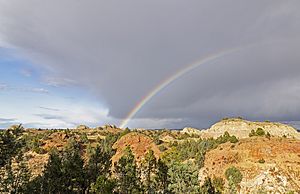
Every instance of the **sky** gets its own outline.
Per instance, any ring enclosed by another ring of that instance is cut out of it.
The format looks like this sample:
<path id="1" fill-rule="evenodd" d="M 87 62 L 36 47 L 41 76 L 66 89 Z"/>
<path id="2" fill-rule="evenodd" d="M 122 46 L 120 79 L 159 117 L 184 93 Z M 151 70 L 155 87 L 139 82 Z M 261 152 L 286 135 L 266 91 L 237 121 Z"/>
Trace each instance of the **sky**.
<path id="1" fill-rule="evenodd" d="M 32 0 L 23 1 L 11 0 L 0 0 L 0 128 L 5 128 L 12 124 L 22 123 L 27 127 L 56 128 L 65 128 L 83 124 L 93 127 L 109 123 L 134 128 L 181 128 L 186 126 L 205 128 L 224 117 L 241 117 L 251 120 L 265 120 L 290 122 L 294 124 L 299 123 L 300 100 L 300 14 L 298 10 L 300 0 L 254 0 L 250 1 L 232 0 L 225 1 L 209 0 L 161 0 L 95 1 L 91 0 L 83 1 L 59 0 L 44 1 Z M 174 75 L 193 64 L 223 52 L 235 50 L 205 62 L 177 77 L 159 90 L 155 90 Z M 124 120 L 144 99 L 148 99 L 125 123 Z M 149 98 L 152 91 L 157 91 Z"/>

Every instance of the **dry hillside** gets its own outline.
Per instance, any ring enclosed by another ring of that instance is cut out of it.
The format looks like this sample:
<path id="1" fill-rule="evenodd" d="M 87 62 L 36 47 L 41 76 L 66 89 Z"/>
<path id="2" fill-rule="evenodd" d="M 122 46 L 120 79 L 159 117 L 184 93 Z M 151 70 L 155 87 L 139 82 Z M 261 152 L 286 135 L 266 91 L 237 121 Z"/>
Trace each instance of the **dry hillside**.
<path id="1" fill-rule="evenodd" d="M 244 177 L 240 185 L 241 187 L 241 193 L 249 193 L 260 190 L 276 193 L 285 193 L 291 190 L 300 190 L 300 141 L 286 138 L 273 138 L 269 139 L 262 137 L 253 137 L 249 138 L 243 139 L 236 144 L 227 143 L 218 146 L 218 148 L 210 151 L 206 154 L 205 165 L 200 171 L 201 177 L 203 180 L 207 175 L 211 176 L 222 177 L 225 179 L 224 175 L 227 168 L 234 166 L 238 168 L 242 173 Z"/>
<path id="2" fill-rule="evenodd" d="M 216 123 L 206 130 L 199 130 L 192 128 L 186 128 L 182 131 L 188 133 L 201 135 L 201 137 L 205 138 L 209 138 L 211 137 L 216 138 L 223 134 L 226 130 L 228 132 L 232 135 L 234 135 L 239 138 L 245 138 L 249 137 L 249 133 L 253 130 L 258 130 L 256 129 L 261 128 L 265 131 L 268 132 L 273 136 L 281 137 L 286 136 L 286 137 L 300 139 L 300 133 L 294 128 L 288 125 L 280 123 L 274 122 L 267 122 L 269 121 L 262 122 L 258 122 L 248 121 L 243 119 L 237 118 L 227 118 L 229 119 L 224 119 Z"/>
<path id="3" fill-rule="evenodd" d="M 28 152 L 26 154 L 28 164 L 34 176 L 41 174 L 44 166 L 48 160 L 49 150 L 54 147 L 61 151 L 71 137 L 80 143 L 83 157 L 88 146 L 94 147 L 102 140 L 109 136 L 115 137 L 115 141 L 111 145 L 116 151 L 115 155 L 111 158 L 112 164 L 120 159 L 126 146 L 130 146 L 137 162 L 141 162 L 149 149 L 152 149 L 156 158 L 162 157 L 170 151 L 174 152 L 180 156 L 180 154 L 186 154 L 186 158 L 181 158 L 184 163 L 187 160 L 194 161 L 197 154 L 197 146 L 207 140 L 203 146 L 212 141 L 217 142 L 216 146 L 209 148 L 204 157 L 204 167 L 198 167 L 199 173 L 199 185 L 203 183 L 206 177 L 220 177 L 226 180 L 225 175 L 226 169 L 233 166 L 240 170 L 243 176 L 242 182 L 239 185 L 238 193 L 286 193 L 290 191 L 300 191 L 300 133 L 296 131 L 293 127 L 279 123 L 265 122 L 253 122 L 235 118 L 230 119 L 224 119 L 217 123 L 207 130 L 199 130 L 191 128 L 186 128 L 182 131 L 172 130 L 144 130 L 124 131 L 112 125 L 95 128 L 94 129 L 82 126 L 76 129 L 64 130 L 26 130 L 23 134 L 26 140 Z M 226 143 L 205 138 L 217 138 L 226 132 L 239 138 L 233 143 L 228 142 Z M 257 130 L 259 128 L 263 129 L 266 133 L 269 132 L 271 136 L 266 135 L 249 137 L 249 133 L 253 130 Z M 228 181 L 225 181 L 225 187 L 228 187 Z M 185 143 L 187 142 L 194 142 L 193 144 Z M 192 153 L 195 155 L 188 155 Z"/>
<path id="4" fill-rule="evenodd" d="M 113 156 L 112 161 L 113 163 L 119 160 L 119 159 L 123 154 L 124 149 L 129 145 L 131 149 L 136 158 L 137 161 L 141 161 L 148 150 L 152 149 L 153 150 L 156 157 L 157 158 L 159 158 L 160 152 L 157 146 L 156 146 L 151 138 L 145 135 L 133 132 L 126 135 L 120 138 L 113 146 L 114 149 L 116 149 L 116 154 Z"/>

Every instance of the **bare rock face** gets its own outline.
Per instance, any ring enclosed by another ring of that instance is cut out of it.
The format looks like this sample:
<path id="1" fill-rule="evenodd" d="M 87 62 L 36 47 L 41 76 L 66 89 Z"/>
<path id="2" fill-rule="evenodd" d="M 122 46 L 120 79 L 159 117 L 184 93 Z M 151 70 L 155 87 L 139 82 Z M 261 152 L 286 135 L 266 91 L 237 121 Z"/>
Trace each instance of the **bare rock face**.
<path id="1" fill-rule="evenodd" d="M 200 135 L 201 134 L 201 130 L 194 128 L 189 127 L 185 127 L 184 129 L 180 131 L 181 133 L 194 134 L 199 134 Z"/>
<path id="2" fill-rule="evenodd" d="M 296 139 L 277 137 L 271 137 L 270 139 L 263 137 L 252 137 L 239 140 L 239 143 L 233 144 L 228 142 L 220 145 L 215 149 L 208 151 L 205 156 L 204 167 L 198 173 L 205 178 L 208 174 L 209 177 L 219 177 L 225 179 L 225 187 L 228 187 L 228 182 L 225 176 L 226 169 L 227 169 L 233 166 L 240 170 L 243 176 L 242 182 L 239 185 L 239 193 L 286 193 L 290 191 L 300 191 L 300 141 Z"/>
<path id="3" fill-rule="evenodd" d="M 260 172 L 257 176 L 250 180 L 244 181 L 246 182 L 241 182 L 241 189 L 240 193 L 253 193 L 257 192 L 264 193 L 287 193 L 290 191 L 289 188 L 294 188 L 292 184 L 292 181 L 289 181 L 289 177 L 283 173 L 277 168 L 276 167 L 272 167 L 267 170 Z"/>
<path id="4" fill-rule="evenodd" d="M 115 134 L 116 133 L 123 131 L 124 130 L 119 128 L 115 125 L 111 124 L 107 124 L 105 125 L 96 127 L 96 128 L 93 129 L 98 130 L 102 130 L 110 132 Z"/>
<path id="5" fill-rule="evenodd" d="M 108 124 L 104 125 L 99 128 L 105 129 L 103 130 L 108 129 L 117 129 L 116 125 Z"/>
<path id="6" fill-rule="evenodd" d="M 210 177 L 209 176 L 209 173 L 207 168 L 202 168 L 199 170 L 198 177 L 200 186 L 204 185 L 206 178 Z"/>
<path id="7" fill-rule="evenodd" d="M 147 129 L 141 128 L 137 128 L 134 130 L 141 132 L 146 130 Z"/>
<path id="8" fill-rule="evenodd" d="M 201 131 L 201 136 L 205 138 L 207 138 L 211 137 L 216 138 L 223 134 L 227 131 L 230 135 L 234 135 L 239 138 L 248 138 L 251 131 L 252 130 L 256 131 L 259 128 L 263 129 L 266 133 L 268 132 L 272 135 L 270 136 L 285 137 L 299 139 L 300 139 L 300 133 L 294 128 L 288 125 L 280 123 L 274 122 L 254 122 L 245 120 L 238 118 L 231 118 L 227 119 L 224 119 L 217 123 L 213 125 L 208 129 L 203 131 Z"/>
<path id="9" fill-rule="evenodd" d="M 78 130 L 85 130 L 89 129 L 89 127 L 85 125 L 80 125 L 75 128 Z"/>

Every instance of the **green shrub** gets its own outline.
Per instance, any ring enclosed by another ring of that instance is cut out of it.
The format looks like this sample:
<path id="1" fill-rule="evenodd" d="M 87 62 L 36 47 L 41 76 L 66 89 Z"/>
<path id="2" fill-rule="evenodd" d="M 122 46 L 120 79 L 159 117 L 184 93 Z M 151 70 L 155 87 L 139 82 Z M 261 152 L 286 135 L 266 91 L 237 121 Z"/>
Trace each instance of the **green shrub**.
<path id="1" fill-rule="evenodd" d="M 126 135 L 130 133 L 131 132 L 129 128 L 127 128 L 121 132 L 120 133 L 119 139 L 120 137 L 121 139 L 121 137 Z"/>
<path id="2" fill-rule="evenodd" d="M 179 132 L 178 134 L 178 138 L 176 139 L 181 140 L 186 139 L 191 137 L 191 135 L 187 133 L 183 133 L 183 134 Z"/>
<path id="3" fill-rule="evenodd" d="M 226 130 L 223 135 L 219 136 L 216 140 L 217 143 L 220 144 L 228 142 L 228 141 L 232 143 L 236 143 L 238 142 L 238 138 L 237 140 L 236 136 L 232 135 L 234 136 L 230 136 L 230 135 Z"/>
<path id="4" fill-rule="evenodd" d="M 161 152 L 163 152 L 167 150 L 167 148 L 163 145 L 161 145 L 158 147 Z"/>
<path id="5" fill-rule="evenodd" d="M 235 137 L 234 135 L 230 137 L 229 140 L 231 143 L 237 143 L 238 142 L 238 138 L 237 140 L 236 135 Z"/>
<path id="6" fill-rule="evenodd" d="M 229 167 L 225 172 L 226 179 L 229 181 L 234 181 L 232 182 L 236 185 L 239 184 L 242 180 L 243 177 L 240 171 L 240 170 L 235 167 Z"/>
<path id="7" fill-rule="evenodd" d="M 249 132 L 249 137 L 257 136 L 256 135 L 256 134 L 254 130 L 252 129 L 250 133 Z"/>
<path id="8" fill-rule="evenodd" d="M 253 128 L 249 134 L 249 137 L 258 136 L 265 136 L 266 135 L 265 131 L 261 128 L 257 128 L 256 132 L 255 130 L 254 132 Z M 271 134 L 266 134 L 269 135 Z"/>
<path id="9" fill-rule="evenodd" d="M 208 176 L 205 180 L 205 181 L 201 188 L 201 192 L 204 193 L 210 193 L 208 194 L 212 193 L 215 193 L 216 189 L 213 184 L 212 179 L 209 177 Z"/>
<path id="10" fill-rule="evenodd" d="M 289 191 L 285 194 L 294 194 L 296 192 L 292 191 Z"/>
<path id="11" fill-rule="evenodd" d="M 40 147 L 34 147 L 33 146 L 32 151 L 38 154 L 46 154 L 47 152 L 47 151 Z"/>
<path id="12" fill-rule="evenodd" d="M 258 162 L 262 164 L 266 162 L 265 161 L 262 157 L 262 159 L 259 159 Z"/>
<path id="13" fill-rule="evenodd" d="M 214 177 L 212 181 L 212 183 L 216 191 L 216 193 L 222 193 L 224 191 L 224 187 L 225 183 L 224 179 L 220 177 Z"/>
<path id="14" fill-rule="evenodd" d="M 152 139 L 154 139 L 154 143 L 157 145 L 159 145 L 163 143 L 163 141 L 158 138 L 160 137 L 156 136 Z"/>
<path id="15" fill-rule="evenodd" d="M 43 139 L 39 136 L 41 135 L 31 136 L 26 135 L 25 137 L 24 135 L 24 138 L 26 142 L 26 146 L 27 150 L 30 150 L 36 153 L 40 154 L 44 154 L 47 152 L 42 148 L 43 144 L 42 140 L 39 139 Z"/>
<path id="16" fill-rule="evenodd" d="M 265 131 L 261 128 L 258 128 L 256 131 L 256 135 L 259 136 L 264 136 L 265 135 Z"/>
<path id="17" fill-rule="evenodd" d="M 172 141 L 174 142 L 170 142 L 170 147 L 177 147 L 178 146 L 178 142 L 176 141 Z"/>
<path id="18" fill-rule="evenodd" d="M 80 141 L 83 143 L 89 143 L 89 141 L 86 133 L 82 133 L 80 136 Z"/>

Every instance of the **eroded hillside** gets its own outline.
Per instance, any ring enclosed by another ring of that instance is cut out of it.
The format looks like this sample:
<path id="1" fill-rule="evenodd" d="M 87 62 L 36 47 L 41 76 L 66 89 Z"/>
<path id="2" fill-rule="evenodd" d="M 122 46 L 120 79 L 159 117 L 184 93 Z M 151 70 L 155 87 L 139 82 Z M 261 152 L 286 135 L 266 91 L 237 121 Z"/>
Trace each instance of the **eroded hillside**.
<path id="1" fill-rule="evenodd" d="M 227 131 L 229 133 L 239 138 L 245 138 L 249 137 L 249 132 L 250 134 L 251 130 L 255 130 L 259 128 L 263 129 L 265 132 L 269 132 L 272 136 L 283 137 L 293 138 L 300 139 L 300 134 L 296 129 L 291 126 L 284 124 L 276 122 L 271 122 L 267 121 L 263 122 L 257 122 L 249 121 L 239 118 L 225 118 L 211 126 L 209 129 L 205 130 L 199 130 L 191 128 L 188 128 L 184 129 L 184 132 L 197 134 L 204 138 L 209 138 L 211 137 L 216 138 L 223 134 Z"/>
<path id="2" fill-rule="evenodd" d="M 70 150 L 77 151 L 82 159 L 82 173 L 90 173 L 97 170 L 89 171 L 87 167 L 94 157 L 100 157 L 101 164 L 109 164 L 102 168 L 107 170 L 106 181 L 121 181 L 118 170 L 120 166 L 119 161 L 125 166 L 128 162 L 137 166 L 136 177 L 135 179 L 139 185 L 132 189 L 144 191 L 151 188 L 158 192 L 167 191 L 175 193 L 212 193 L 210 192 L 229 193 L 235 192 L 242 193 L 275 193 L 300 192 L 300 146 L 299 133 L 293 128 L 284 124 L 268 122 L 253 122 L 233 118 L 235 119 L 224 119 L 205 131 L 189 128 L 180 131 L 172 130 L 146 130 L 142 129 L 134 130 L 122 130 L 110 124 L 102 127 L 92 128 L 82 125 L 76 129 L 60 130 L 45 130 L 27 129 L 19 132 L 14 141 L 24 142 L 19 146 L 24 153 L 23 159 L 31 172 L 31 180 L 42 177 L 49 169 L 49 162 L 53 156 L 53 150 L 57 150 L 62 161 L 68 160 Z M 117 183 L 111 190 L 117 193 L 122 193 L 124 188 Z M 166 182 L 163 187 L 157 180 L 163 173 Z M 90 182 L 86 188 L 92 193 L 94 188 Z M 17 155 L 12 155 L 13 161 L 17 163 Z M 0 172 L 5 174 L 6 170 L 3 165 Z M 14 133 L 12 128 L 8 134 Z M 149 161 L 154 162 L 152 168 Z M 89 181 L 97 181 L 96 177 Z M 145 170 L 146 167 L 152 169 L 149 171 Z M 131 153 L 135 158 L 129 158 Z M 66 167 L 62 167 L 62 173 Z M 151 172 L 148 176 L 146 172 Z M 7 137 L 15 137 L 10 135 Z"/>
<path id="3" fill-rule="evenodd" d="M 279 138 L 273 137 L 269 139 L 264 137 L 252 137 L 250 138 L 242 139 L 236 144 L 227 143 L 220 145 L 216 148 L 206 153 L 206 157 L 204 167 L 200 170 L 201 178 L 205 178 L 205 176 L 217 176 L 225 179 L 225 170 L 232 166 L 233 166 L 239 169 L 243 175 L 243 179 L 240 185 L 241 189 L 241 193 L 251 193 L 259 190 L 267 192 L 282 193 L 286 193 L 291 190 L 300 190 L 300 141 L 286 138 Z"/>

